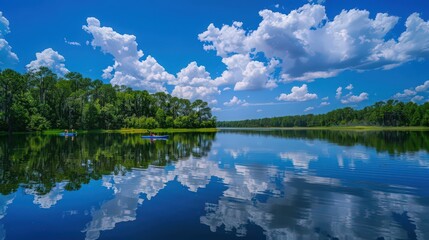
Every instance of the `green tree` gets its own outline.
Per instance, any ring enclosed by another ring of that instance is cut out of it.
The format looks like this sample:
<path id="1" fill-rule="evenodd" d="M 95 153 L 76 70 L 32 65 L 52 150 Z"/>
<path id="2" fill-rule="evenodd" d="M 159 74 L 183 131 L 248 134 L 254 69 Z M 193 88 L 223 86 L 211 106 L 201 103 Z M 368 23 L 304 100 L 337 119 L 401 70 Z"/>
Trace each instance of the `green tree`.
<path id="1" fill-rule="evenodd" d="M 25 80 L 22 75 L 17 72 L 10 69 L 6 69 L 0 73 L 0 93 L 1 97 L 0 101 L 1 107 L 3 113 L 2 115 L 3 129 L 7 129 L 10 134 L 16 127 L 14 126 L 19 124 L 15 120 L 21 121 L 20 116 L 26 111 L 18 102 L 20 98 L 25 97 L 24 93 L 27 89 L 27 86 Z M 22 128 L 18 130 L 23 130 Z"/>

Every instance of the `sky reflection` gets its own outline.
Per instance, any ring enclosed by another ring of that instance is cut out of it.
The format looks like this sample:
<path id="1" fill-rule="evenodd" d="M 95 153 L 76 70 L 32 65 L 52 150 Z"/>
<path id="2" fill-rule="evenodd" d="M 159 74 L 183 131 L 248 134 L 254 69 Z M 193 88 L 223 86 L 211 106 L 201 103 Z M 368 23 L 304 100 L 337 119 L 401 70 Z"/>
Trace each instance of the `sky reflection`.
<path id="1" fill-rule="evenodd" d="M 151 165 L 147 168 L 117 169 L 116 174 L 105 174 L 90 187 L 100 198 L 94 202 L 81 200 L 81 208 L 65 208 L 71 201 L 66 189 L 67 181 L 59 182 L 46 194 L 38 194 L 37 184 L 25 187 L 22 191 L 0 197 L 0 239 L 4 239 L 8 230 L 7 211 L 22 194 L 32 197 L 32 204 L 43 211 L 59 208 L 67 218 L 79 218 L 81 232 L 87 240 L 102 239 L 115 231 L 124 231 L 119 225 L 134 223 L 144 228 L 149 220 L 158 225 L 163 225 L 153 211 L 142 210 L 146 205 L 167 210 L 169 203 L 165 198 L 165 193 L 180 192 L 185 199 L 173 199 L 186 205 L 184 209 L 196 209 L 183 224 L 194 229 L 202 229 L 214 239 L 225 236 L 249 239 L 260 239 L 255 234 L 255 227 L 268 239 L 429 239 L 429 191 L 426 186 L 429 179 L 429 157 L 427 151 L 421 151 L 390 154 L 361 145 L 343 146 L 320 140 L 309 140 L 301 138 L 276 138 L 263 135 L 246 135 L 230 133 L 218 133 L 211 147 L 206 148 L 207 153 L 197 150 L 198 154 L 185 156 L 164 166 Z M 160 227 L 152 229 L 155 232 L 170 230 Z M 173 142 L 179 146 L 182 142 Z M 173 187 L 177 183 L 181 188 Z"/>

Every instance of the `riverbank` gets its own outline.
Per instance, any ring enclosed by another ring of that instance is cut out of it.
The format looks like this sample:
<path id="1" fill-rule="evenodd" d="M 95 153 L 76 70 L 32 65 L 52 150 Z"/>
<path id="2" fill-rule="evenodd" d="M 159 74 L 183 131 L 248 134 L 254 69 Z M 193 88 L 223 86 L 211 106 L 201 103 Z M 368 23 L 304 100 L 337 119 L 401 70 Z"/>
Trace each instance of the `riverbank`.
<path id="1" fill-rule="evenodd" d="M 185 129 L 172 128 L 164 129 L 161 128 L 157 129 L 151 129 L 151 131 L 157 134 L 162 133 L 162 134 L 175 133 L 198 132 L 217 132 L 226 129 L 254 130 L 319 130 L 342 131 L 429 131 L 429 127 L 415 126 L 387 127 L 379 126 L 335 126 L 331 127 L 272 127 L 250 128 L 207 128 Z M 147 134 L 149 130 L 148 129 L 135 129 L 123 128 L 125 129 L 107 130 L 100 129 L 96 130 L 77 130 L 78 134 L 99 133 L 109 133 L 132 134 Z M 12 134 L 26 134 L 41 133 L 45 135 L 57 135 L 60 133 L 64 132 L 64 130 L 56 129 L 52 129 L 39 132 L 15 132 Z M 7 135 L 7 132 L 0 132 L 0 135 Z"/>
<path id="2" fill-rule="evenodd" d="M 185 129 L 172 128 L 164 129 L 161 128 L 157 129 L 135 129 L 123 128 L 125 129 L 107 130 L 100 129 L 96 130 L 76 130 L 78 134 L 99 133 L 110 133 L 131 134 L 148 134 L 149 132 L 150 131 L 157 134 L 160 133 L 176 133 L 197 132 L 216 132 L 219 130 L 215 128 L 207 128 Z M 50 130 L 47 130 L 42 132 L 43 134 L 48 135 L 57 135 L 60 133 L 64 132 L 64 130 L 54 129 Z"/>

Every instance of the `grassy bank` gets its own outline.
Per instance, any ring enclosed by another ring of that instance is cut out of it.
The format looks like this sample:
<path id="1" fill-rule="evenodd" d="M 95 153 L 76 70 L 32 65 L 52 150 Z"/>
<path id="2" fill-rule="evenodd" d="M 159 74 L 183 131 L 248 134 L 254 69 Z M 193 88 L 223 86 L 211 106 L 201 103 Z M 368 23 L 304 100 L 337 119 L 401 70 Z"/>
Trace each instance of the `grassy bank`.
<path id="1" fill-rule="evenodd" d="M 173 128 L 163 129 L 162 128 L 156 129 L 152 129 L 151 131 L 157 134 L 179 133 L 196 132 L 217 132 L 223 129 L 231 129 L 254 130 L 258 129 L 273 130 L 319 130 L 342 131 L 429 131 L 429 127 L 413 126 L 390 127 L 376 126 L 335 126 L 331 127 L 283 127 L 285 128 L 277 127 L 253 128 L 208 128 L 186 129 L 177 129 Z M 109 133 L 132 134 L 148 134 L 148 129 L 136 129 L 122 128 L 124 129 L 112 130 L 77 130 L 78 134 L 97 133 Z M 63 132 L 63 129 L 52 129 L 43 131 L 42 134 L 47 135 L 57 135 Z M 37 134 L 37 132 L 15 132 L 12 134 Z M 7 132 L 0 132 L 0 135 L 7 135 Z"/>
<path id="2" fill-rule="evenodd" d="M 96 130 L 77 130 L 78 134 L 97 133 L 111 133 L 132 134 L 148 134 L 149 129 L 133 129 L 123 128 L 125 129 L 109 130 L 104 130 L 100 129 Z M 153 129 L 149 130 L 158 134 L 159 133 L 164 133 L 162 134 L 171 133 L 175 133 L 196 132 L 216 132 L 219 130 L 215 128 L 207 128 L 185 129 L 178 129 L 172 128 L 164 129 L 160 128 L 158 129 Z M 48 135 L 58 135 L 58 134 L 63 132 L 65 130 L 54 129 L 50 130 L 43 131 L 43 134 Z"/>

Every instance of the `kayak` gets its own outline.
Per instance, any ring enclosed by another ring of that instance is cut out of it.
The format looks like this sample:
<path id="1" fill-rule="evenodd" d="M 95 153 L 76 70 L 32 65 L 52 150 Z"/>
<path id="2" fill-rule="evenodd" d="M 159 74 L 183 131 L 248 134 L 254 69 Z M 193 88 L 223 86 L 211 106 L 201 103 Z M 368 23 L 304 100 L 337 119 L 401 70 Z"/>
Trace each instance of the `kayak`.
<path id="1" fill-rule="evenodd" d="M 77 136 L 77 133 L 61 133 L 58 135 L 62 136 L 66 136 L 68 137 L 71 136 L 69 137 L 76 136 Z"/>
<path id="2" fill-rule="evenodd" d="M 168 135 L 156 135 L 152 136 L 146 135 L 148 136 L 142 136 L 142 138 L 147 139 L 167 139 L 168 137 Z"/>

